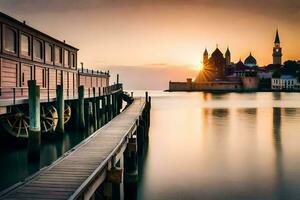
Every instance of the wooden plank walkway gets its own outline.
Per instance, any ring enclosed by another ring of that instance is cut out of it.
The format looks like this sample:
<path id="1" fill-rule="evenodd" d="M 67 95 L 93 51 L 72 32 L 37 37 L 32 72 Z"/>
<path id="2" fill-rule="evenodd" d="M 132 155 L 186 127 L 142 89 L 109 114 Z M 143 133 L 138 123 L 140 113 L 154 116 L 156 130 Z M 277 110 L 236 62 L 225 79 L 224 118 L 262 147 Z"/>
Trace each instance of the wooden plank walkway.
<path id="1" fill-rule="evenodd" d="M 105 173 L 108 167 L 109 163 L 126 143 L 129 135 L 135 131 L 136 126 L 136 122 L 145 106 L 145 99 L 136 99 L 126 110 L 116 117 L 103 127 L 97 131 L 87 139 L 82 142 L 69 152 L 62 158 L 43 170 L 42 170 L 30 180 L 18 186 L 11 191 L 4 195 L 1 199 L 70 199 L 77 198 L 80 193 L 84 191 L 95 178 L 100 176 Z"/>

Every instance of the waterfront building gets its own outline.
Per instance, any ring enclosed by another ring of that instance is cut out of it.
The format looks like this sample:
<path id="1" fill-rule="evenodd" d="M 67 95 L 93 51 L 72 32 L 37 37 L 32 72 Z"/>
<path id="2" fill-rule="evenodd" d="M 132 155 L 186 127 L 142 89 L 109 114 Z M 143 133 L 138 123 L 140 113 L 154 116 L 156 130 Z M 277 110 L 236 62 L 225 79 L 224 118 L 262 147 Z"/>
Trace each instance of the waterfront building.
<path id="1" fill-rule="evenodd" d="M 228 47 L 227 48 L 224 55 L 217 46 L 211 56 L 206 48 L 203 54 L 203 68 L 198 74 L 194 81 L 189 80 L 188 82 L 169 82 L 169 90 L 178 90 L 182 91 L 187 90 L 227 90 L 257 90 L 258 88 L 262 90 L 278 89 L 283 88 L 293 89 L 298 87 L 298 85 L 293 86 L 294 81 L 288 80 L 287 77 L 282 77 L 282 80 L 272 80 L 272 74 L 276 71 L 282 69 L 282 48 L 280 44 L 279 32 L 276 29 L 273 51 L 273 63 L 263 67 L 259 67 L 256 59 L 251 52 L 244 62 L 240 59 L 236 64 L 231 61 L 231 53 Z"/>
<path id="2" fill-rule="evenodd" d="M 255 64 L 254 66 L 254 60 L 251 59 L 254 57 L 250 58 L 248 57 L 244 62 L 248 64 L 244 64 L 240 59 L 239 62 L 234 65 L 234 76 L 237 77 L 251 77 L 249 76 L 256 77 L 257 75 L 257 68 Z M 256 64 L 256 59 L 255 62 Z M 250 55 L 251 57 L 251 54 Z"/>
<path id="3" fill-rule="evenodd" d="M 282 75 L 281 77 L 277 78 L 272 78 L 272 82 L 271 80 L 272 86 L 272 90 L 295 90 L 293 89 L 299 88 L 299 84 L 296 78 L 290 75 Z M 296 88 L 295 87 L 296 85 Z"/>

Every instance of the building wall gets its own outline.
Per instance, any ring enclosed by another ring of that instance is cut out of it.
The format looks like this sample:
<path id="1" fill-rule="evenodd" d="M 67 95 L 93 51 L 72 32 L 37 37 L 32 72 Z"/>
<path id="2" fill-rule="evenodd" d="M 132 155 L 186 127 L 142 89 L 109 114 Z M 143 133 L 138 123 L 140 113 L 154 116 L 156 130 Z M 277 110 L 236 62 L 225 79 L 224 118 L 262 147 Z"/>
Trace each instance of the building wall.
<path id="1" fill-rule="evenodd" d="M 256 77 L 242 77 L 241 80 L 243 85 L 243 89 L 246 90 L 256 90 L 258 89 L 259 79 Z"/>
<path id="2" fill-rule="evenodd" d="M 241 82 L 215 82 L 199 83 L 191 82 L 193 83 L 181 82 L 169 82 L 169 91 L 239 91 L 243 89 L 242 84 Z"/>
<path id="3" fill-rule="evenodd" d="M 295 86 L 298 85 L 298 82 L 296 78 L 285 79 L 277 78 L 272 78 L 272 89 L 275 90 L 290 90 L 294 89 Z"/>

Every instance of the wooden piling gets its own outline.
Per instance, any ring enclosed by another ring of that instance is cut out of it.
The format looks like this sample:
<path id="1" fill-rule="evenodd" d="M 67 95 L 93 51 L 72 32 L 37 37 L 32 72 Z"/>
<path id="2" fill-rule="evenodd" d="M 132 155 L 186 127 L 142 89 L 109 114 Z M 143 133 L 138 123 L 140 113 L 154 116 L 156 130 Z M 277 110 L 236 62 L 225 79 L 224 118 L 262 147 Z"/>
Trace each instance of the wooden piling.
<path id="1" fill-rule="evenodd" d="M 132 137 L 134 138 L 130 138 L 125 151 L 124 154 L 124 181 L 127 183 L 137 183 L 138 179 L 138 167 L 137 152 L 138 148 L 137 145 L 137 141 L 136 137 Z"/>
<path id="2" fill-rule="evenodd" d="M 79 116 L 79 126 L 82 130 L 83 129 L 85 128 L 85 124 L 84 109 L 84 86 L 79 86 L 78 89 L 78 100 Z"/>
<path id="3" fill-rule="evenodd" d="M 145 95 L 146 105 L 148 102 L 148 90 L 147 92 L 146 90 Z"/>
<path id="4" fill-rule="evenodd" d="M 95 101 L 96 105 L 97 115 L 97 127 L 98 129 L 101 128 L 101 123 L 102 119 L 101 121 L 101 116 L 100 101 L 100 97 L 96 97 L 95 99 L 96 103 Z"/>
<path id="5" fill-rule="evenodd" d="M 64 106 L 65 108 L 64 101 L 64 95 L 63 86 L 61 85 L 57 85 L 56 92 L 56 101 L 58 117 L 58 122 L 56 128 L 56 132 L 60 133 L 64 133 Z"/>
<path id="6" fill-rule="evenodd" d="M 91 116 L 90 118 L 91 112 L 90 103 L 88 99 L 84 102 L 85 119 L 85 123 L 86 127 L 90 127 L 91 123 L 90 120 Z"/>
<path id="7" fill-rule="evenodd" d="M 107 97 L 106 101 L 107 99 L 106 103 L 108 104 L 106 104 L 107 110 L 107 122 L 111 120 L 111 95 L 107 95 L 106 97 Z"/>
<path id="8" fill-rule="evenodd" d="M 36 86 L 36 81 L 31 79 L 28 83 L 29 91 L 28 89 L 29 105 L 29 127 L 28 148 L 28 157 L 29 161 L 39 161 L 40 159 L 40 153 L 41 135 L 41 131 L 40 124 L 41 126 L 40 117 L 40 90 L 39 86 Z"/>
<path id="9" fill-rule="evenodd" d="M 98 129 L 98 120 L 97 113 L 98 109 L 97 111 L 96 96 L 96 91 L 94 86 L 93 88 L 93 95 L 92 106 L 93 110 L 92 111 L 93 117 L 93 121 L 95 129 Z"/>
<path id="10" fill-rule="evenodd" d="M 116 98 L 116 93 L 115 93 L 113 94 L 112 95 L 112 110 L 113 116 L 114 118 L 117 114 L 117 105 L 116 101 L 117 103 Z"/>

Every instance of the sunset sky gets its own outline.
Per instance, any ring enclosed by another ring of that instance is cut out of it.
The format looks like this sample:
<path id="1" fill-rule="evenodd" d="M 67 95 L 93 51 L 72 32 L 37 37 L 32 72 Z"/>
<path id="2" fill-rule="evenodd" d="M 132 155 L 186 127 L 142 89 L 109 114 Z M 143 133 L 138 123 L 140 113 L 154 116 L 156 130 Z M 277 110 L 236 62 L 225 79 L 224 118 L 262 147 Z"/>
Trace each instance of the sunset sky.
<path id="1" fill-rule="evenodd" d="M 202 61 L 202 54 L 206 46 L 210 54 L 218 44 L 221 50 L 225 51 L 226 47 L 230 46 L 233 62 L 240 58 L 245 59 L 251 51 L 261 66 L 272 62 L 272 50 L 275 31 L 278 26 L 283 48 L 283 60 L 290 59 L 300 59 L 300 0 L 262 0 L 258 1 L 248 0 L 126 0 L 87 0 L 83 1 L 75 0 L 0 0 L 0 11 L 21 20 L 26 20 L 27 24 L 79 48 L 79 62 L 83 62 L 87 65 L 99 68 L 110 66 L 112 71 L 131 69 L 136 69 L 142 73 L 157 70 L 164 82 L 174 78 L 185 79 L 187 75 L 193 76 L 195 71 Z M 123 78 L 127 81 L 132 78 L 127 73 Z M 169 76 L 174 67 L 179 72 Z M 158 69 L 164 69 L 161 74 Z"/>

